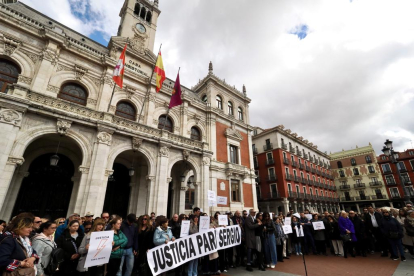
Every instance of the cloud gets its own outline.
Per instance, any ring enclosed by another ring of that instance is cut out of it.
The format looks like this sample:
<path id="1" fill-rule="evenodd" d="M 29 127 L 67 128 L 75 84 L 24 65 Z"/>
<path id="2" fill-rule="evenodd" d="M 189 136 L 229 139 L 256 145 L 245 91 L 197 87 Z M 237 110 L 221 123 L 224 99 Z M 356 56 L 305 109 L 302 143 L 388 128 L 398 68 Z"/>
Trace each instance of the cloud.
<path id="1" fill-rule="evenodd" d="M 371 142 L 379 155 L 385 138 L 393 139 L 395 147 L 400 150 L 412 147 L 410 140 L 414 140 L 414 123 L 411 117 L 414 107 L 414 27 L 414 18 L 411 14 L 414 7 L 414 2 L 409 0 L 394 1 L 376 0 L 354 1 L 345 0 L 285 1 L 261 0 L 260 5 L 248 0 L 208 0 L 160 0 L 161 13 L 157 25 L 157 32 L 154 53 L 162 42 L 164 63 L 168 77 L 174 78 L 179 66 L 182 84 L 190 88 L 207 74 L 209 60 L 213 62 L 215 74 L 240 90 L 244 83 L 252 102 L 249 109 L 251 124 L 266 128 L 281 124 L 316 144 L 323 151 L 332 152 L 364 146 Z M 35 8 L 43 12 L 82 33 L 100 35 L 107 41 L 111 35 L 116 35 L 119 22 L 119 12 L 123 1 L 73 0 L 26 0 Z"/>

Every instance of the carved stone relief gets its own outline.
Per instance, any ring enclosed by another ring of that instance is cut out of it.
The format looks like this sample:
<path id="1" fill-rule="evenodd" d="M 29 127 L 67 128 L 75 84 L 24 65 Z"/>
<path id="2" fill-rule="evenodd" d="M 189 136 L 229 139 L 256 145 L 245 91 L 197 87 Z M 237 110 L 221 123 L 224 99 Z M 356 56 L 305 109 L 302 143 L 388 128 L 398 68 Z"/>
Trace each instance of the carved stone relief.
<path id="1" fill-rule="evenodd" d="M 4 109 L 0 111 L 0 122 L 3 122 L 9 124 L 16 125 L 16 126 L 20 124 L 22 119 L 20 114 L 14 110 L 10 109 Z"/>
<path id="2" fill-rule="evenodd" d="M 67 134 L 67 130 L 71 127 L 72 122 L 70 121 L 59 119 L 57 121 L 57 129 L 58 133 L 62 135 L 66 135 Z"/>
<path id="3" fill-rule="evenodd" d="M 106 132 L 99 132 L 97 136 L 97 142 L 100 143 L 108 145 L 111 145 L 112 137 L 112 135 Z"/>

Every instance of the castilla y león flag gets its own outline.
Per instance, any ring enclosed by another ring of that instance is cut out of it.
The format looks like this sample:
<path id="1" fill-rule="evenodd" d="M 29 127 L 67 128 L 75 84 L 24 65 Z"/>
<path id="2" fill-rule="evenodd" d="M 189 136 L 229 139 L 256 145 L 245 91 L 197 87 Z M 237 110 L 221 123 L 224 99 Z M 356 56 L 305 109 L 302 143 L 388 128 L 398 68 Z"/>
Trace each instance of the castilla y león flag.
<path id="1" fill-rule="evenodd" d="M 113 74 L 113 79 L 116 84 L 121 88 L 123 87 L 123 80 L 125 64 L 125 53 L 127 48 L 127 44 L 126 44 L 120 56 L 116 66 L 114 69 Z"/>
<path id="2" fill-rule="evenodd" d="M 156 92 L 159 92 L 166 77 L 163 64 L 161 52 L 160 50 L 157 58 L 156 65 L 154 69 L 154 71 L 156 74 Z"/>
<path id="3" fill-rule="evenodd" d="M 182 104 L 181 95 L 181 88 L 180 83 L 179 74 L 178 72 L 175 84 L 173 89 L 172 94 L 170 101 L 169 108 L 170 109 L 174 107 Z"/>

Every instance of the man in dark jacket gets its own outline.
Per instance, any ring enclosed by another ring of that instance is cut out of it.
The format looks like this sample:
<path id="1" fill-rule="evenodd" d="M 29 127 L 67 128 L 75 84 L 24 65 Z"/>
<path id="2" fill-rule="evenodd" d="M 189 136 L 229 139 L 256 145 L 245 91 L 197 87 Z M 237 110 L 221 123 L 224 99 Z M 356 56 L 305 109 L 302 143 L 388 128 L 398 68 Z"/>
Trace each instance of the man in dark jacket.
<path id="1" fill-rule="evenodd" d="M 391 258 L 394 260 L 398 260 L 398 250 L 401 257 L 401 261 L 406 261 L 404 250 L 402 244 L 403 233 L 403 229 L 399 222 L 394 218 L 390 214 L 388 210 L 383 209 L 382 211 L 383 217 L 383 221 L 381 226 L 381 230 L 385 239 L 389 242 L 391 251 Z"/>
<path id="2" fill-rule="evenodd" d="M 251 208 L 249 213 L 250 213 L 247 217 L 244 222 L 245 226 L 246 241 L 247 253 L 247 263 L 246 270 L 249 271 L 253 271 L 252 267 L 251 266 L 251 262 L 252 250 L 256 250 L 256 240 L 255 229 L 259 227 L 263 223 L 259 222 L 256 223 L 256 212 L 252 209 Z"/>
<path id="3" fill-rule="evenodd" d="M 120 267 L 118 271 L 117 276 L 129 276 L 132 274 L 132 270 L 134 265 L 134 256 L 137 255 L 138 249 L 138 230 L 135 224 L 136 216 L 135 214 L 128 214 L 127 219 L 122 222 L 121 229 L 122 233 L 124 233 L 128 240 L 128 241 L 123 251 L 123 255 L 122 255 Z M 126 259 L 126 270 L 122 275 L 123 264 Z"/>
<path id="4" fill-rule="evenodd" d="M 366 250 L 364 241 L 365 239 L 364 235 L 365 233 L 365 228 L 364 224 L 359 218 L 353 210 L 349 211 L 349 218 L 353 224 L 354 226 L 355 234 L 357 239 L 356 246 L 356 253 L 363 256 L 364 257 L 366 257 Z"/>
<path id="5" fill-rule="evenodd" d="M 388 255 L 388 248 L 386 240 L 383 235 L 381 229 L 383 217 L 380 213 L 376 212 L 372 206 L 368 206 L 368 212 L 365 216 L 365 224 L 366 230 L 368 235 L 373 236 L 375 238 L 377 245 L 378 243 L 382 252 L 382 257 L 387 257 Z"/>
<path id="6" fill-rule="evenodd" d="M 244 260 L 245 252 L 244 247 L 245 249 L 244 228 L 244 220 L 242 217 L 240 212 L 238 211 L 237 210 L 232 218 L 233 224 L 234 225 L 239 225 L 239 226 L 241 229 L 242 233 L 242 237 L 243 237 L 240 245 L 236 246 L 236 267 L 242 265 Z"/>
<path id="7" fill-rule="evenodd" d="M 309 252 L 309 244 L 312 248 L 313 254 L 316 255 L 317 253 L 313 237 L 313 228 L 312 223 L 310 223 L 308 219 L 305 215 L 305 213 L 300 213 L 300 217 L 299 221 L 303 227 L 304 235 L 304 240 L 305 254 L 308 254 Z"/>

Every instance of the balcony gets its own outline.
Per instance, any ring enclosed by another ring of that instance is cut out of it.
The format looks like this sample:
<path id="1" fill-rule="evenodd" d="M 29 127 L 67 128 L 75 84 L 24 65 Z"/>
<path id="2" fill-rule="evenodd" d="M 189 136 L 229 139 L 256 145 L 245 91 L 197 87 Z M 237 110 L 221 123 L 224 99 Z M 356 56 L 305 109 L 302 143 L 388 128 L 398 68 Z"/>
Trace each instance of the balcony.
<path id="1" fill-rule="evenodd" d="M 295 153 L 295 149 L 294 148 L 290 146 L 289 149 L 289 150 L 291 153 Z"/>
<path id="2" fill-rule="evenodd" d="M 396 185 L 396 183 L 394 179 L 389 179 L 391 180 L 386 180 L 388 186 L 389 185 Z"/>
<path id="3" fill-rule="evenodd" d="M 258 149 L 257 148 L 253 148 L 253 154 L 258 154 Z"/>
<path id="4" fill-rule="evenodd" d="M 359 172 L 354 172 L 354 176 L 359 176 L 360 175 Z"/>
<path id="5" fill-rule="evenodd" d="M 408 180 L 404 179 L 403 178 L 403 182 L 405 185 L 406 186 L 412 185 L 412 182 L 411 181 L 407 179 Z"/>
<path id="6" fill-rule="evenodd" d="M 294 182 L 298 182 L 299 183 L 301 179 L 300 177 L 296 176 L 294 176 Z"/>
<path id="7" fill-rule="evenodd" d="M 304 154 L 303 158 L 307 160 L 308 160 L 308 155 L 306 154 Z"/>
<path id="8" fill-rule="evenodd" d="M 350 189 L 350 185 L 344 184 L 343 184 L 339 186 L 339 189 L 342 190 L 349 190 Z"/>
<path id="9" fill-rule="evenodd" d="M 277 176 L 275 175 L 269 175 L 267 181 L 271 182 L 272 181 L 276 181 L 277 180 Z"/>
<path id="10" fill-rule="evenodd" d="M 304 184 L 308 184 L 307 181 L 308 180 L 302 177 L 301 179 L 301 183 Z"/>
<path id="11" fill-rule="evenodd" d="M 400 199 L 401 198 L 399 194 L 391 194 L 391 198 L 396 199 Z"/>
<path id="12" fill-rule="evenodd" d="M 287 174 L 286 173 L 285 179 L 288 180 L 292 180 L 293 177 L 291 176 L 293 175 Z"/>
<path id="13" fill-rule="evenodd" d="M 282 149 L 287 150 L 287 144 L 283 143 L 281 145 Z"/>
<path id="14" fill-rule="evenodd" d="M 384 169 L 383 174 L 392 174 L 392 171 L 390 170 L 385 170 Z"/>
<path id="15" fill-rule="evenodd" d="M 285 158 L 284 157 L 283 162 L 284 164 L 289 165 L 290 163 L 289 159 Z"/>
<path id="16" fill-rule="evenodd" d="M 278 191 L 274 192 L 271 193 L 271 198 L 276 199 L 276 198 L 280 198 L 280 195 Z"/>
<path id="17" fill-rule="evenodd" d="M 340 175 L 340 178 L 346 178 L 345 174 L 344 173 L 340 173 L 339 177 Z"/>
<path id="18" fill-rule="evenodd" d="M 296 154 L 301 157 L 302 157 L 302 152 L 300 150 L 296 150 Z"/>
<path id="19" fill-rule="evenodd" d="M 316 169 L 312 168 L 311 171 L 311 172 L 315 174 L 316 173 Z"/>
<path id="20" fill-rule="evenodd" d="M 314 161 L 313 157 L 309 157 L 309 159 L 312 163 Z"/>
<path id="21" fill-rule="evenodd" d="M 274 159 L 269 159 L 267 160 L 266 161 L 266 165 L 271 165 L 275 164 L 275 163 Z"/>
<path id="22" fill-rule="evenodd" d="M 300 169 L 304 169 L 306 167 L 301 163 L 299 163 L 299 167 Z"/>
<path id="23" fill-rule="evenodd" d="M 316 174 L 319 175 L 321 175 L 321 172 L 318 170 L 316 170 Z"/>
<path id="24" fill-rule="evenodd" d="M 386 199 L 382 194 L 378 194 L 376 195 L 372 195 L 371 198 L 372 200 L 381 199 Z"/>
<path id="25" fill-rule="evenodd" d="M 358 184 L 354 184 L 354 189 L 365 189 L 366 187 L 365 188 L 365 183 L 356 183 Z"/>
<path id="26" fill-rule="evenodd" d="M 362 195 L 358 196 L 357 197 L 356 195 L 355 200 L 359 201 L 357 200 L 370 200 L 370 196 Z"/>
<path id="27" fill-rule="evenodd" d="M 372 159 L 369 159 L 365 161 L 368 163 L 372 163 Z"/>
<path id="28" fill-rule="evenodd" d="M 399 171 L 402 173 L 407 172 L 407 170 L 404 166 L 404 168 L 400 168 Z"/>
<path id="29" fill-rule="evenodd" d="M 297 167 L 298 165 L 299 164 L 295 161 L 290 162 L 292 163 L 292 165 L 291 163 L 292 167 Z"/>
<path id="30" fill-rule="evenodd" d="M 375 170 L 369 170 L 368 174 L 375 174 L 376 173 Z"/>
<path id="31" fill-rule="evenodd" d="M 380 181 L 373 181 L 375 182 L 371 182 L 368 184 L 372 187 L 378 187 L 382 186 L 382 182 Z"/>
<path id="32" fill-rule="evenodd" d="M 339 200 L 344 201 L 354 201 L 354 197 L 341 197 L 341 199 Z"/>
<path id="33" fill-rule="evenodd" d="M 298 193 L 298 198 L 303 199 L 305 199 L 305 194 L 301 193 Z"/>
<path id="34" fill-rule="evenodd" d="M 297 198 L 297 192 L 288 191 L 290 192 L 288 192 L 289 194 L 289 198 Z"/>
<path id="35" fill-rule="evenodd" d="M 273 144 L 272 143 L 268 143 L 263 146 L 264 151 L 268 151 L 273 149 Z"/>
<path id="36" fill-rule="evenodd" d="M 308 172 L 310 172 L 310 167 L 309 166 L 305 166 L 305 170 Z"/>

